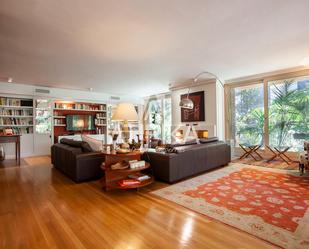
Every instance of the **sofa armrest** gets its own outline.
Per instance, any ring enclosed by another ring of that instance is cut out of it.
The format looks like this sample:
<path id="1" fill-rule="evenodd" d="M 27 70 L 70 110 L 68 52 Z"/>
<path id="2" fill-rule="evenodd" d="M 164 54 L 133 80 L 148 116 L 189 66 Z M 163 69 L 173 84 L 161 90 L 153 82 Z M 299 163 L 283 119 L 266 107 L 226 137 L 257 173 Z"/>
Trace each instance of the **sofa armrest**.
<path id="1" fill-rule="evenodd" d="M 101 165 L 104 161 L 105 157 L 102 153 L 96 152 L 88 152 L 90 153 L 86 153 L 75 155 L 75 163 L 76 167 L 75 171 L 74 180 L 77 182 L 79 182 L 92 179 L 98 179 L 103 176 L 103 172 L 101 168 Z"/>
<path id="2" fill-rule="evenodd" d="M 79 160 L 88 159 L 99 158 L 103 158 L 103 160 L 105 156 L 100 152 L 89 152 L 85 153 L 79 154 L 76 155 L 76 159 L 81 159 Z"/>

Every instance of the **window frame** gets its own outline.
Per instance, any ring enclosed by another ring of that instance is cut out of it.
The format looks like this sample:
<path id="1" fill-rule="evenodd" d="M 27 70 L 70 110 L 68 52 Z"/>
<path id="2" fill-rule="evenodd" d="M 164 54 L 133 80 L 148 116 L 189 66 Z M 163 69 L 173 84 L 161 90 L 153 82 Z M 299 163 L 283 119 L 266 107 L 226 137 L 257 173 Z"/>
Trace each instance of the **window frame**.
<path id="1" fill-rule="evenodd" d="M 264 94 L 264 121 L 264 145 L 269 145 L 269 89 L 269 82 L 282 80 L 300 77 L 305 76 L 309 76 L 309 69 L 302 70 L 290 72 L 277 74 L 271 74 L 264 77 L 257 77 L 246 80 L 242 80 L 229 83 L 226 83 L 224 86 L 225 97 L 224 101 L 225 111 L 225 139 L 228 140 L 235 139 L 232 137 L 231 126 L 232 128 L 231 111 L 231 105 L 230 105 L 232 89 L 240 87 L 244 87 L 257 84 L 263 84 Z"/>
<path id="2" fill-rule="evenodd" d="M 156 96 L 152 96 L 146 99 L 145 100 L 145 110 L 143 118 L 143 122 L 144 130 L 147 130 L 149 127 L 149 105 L 151 101 L 160 101 L 160 103 L 162 111 L 161 116 L 162 114 L 162 119 L 160 124 L 161 130 L 161 135 L 160 139 L 165 143 L 165 129 L 164 131 L 165 123 L 165 118 L 164 120 L 165 112 L 165 102 L 164 100 L 169 98 L 170 100 L 171 98 L 171 94 L 169 93 L 165 93 L 167 94 L 163 94 Z M 172 115 L 172 108 L 171 110 L 171 117 Z"/>

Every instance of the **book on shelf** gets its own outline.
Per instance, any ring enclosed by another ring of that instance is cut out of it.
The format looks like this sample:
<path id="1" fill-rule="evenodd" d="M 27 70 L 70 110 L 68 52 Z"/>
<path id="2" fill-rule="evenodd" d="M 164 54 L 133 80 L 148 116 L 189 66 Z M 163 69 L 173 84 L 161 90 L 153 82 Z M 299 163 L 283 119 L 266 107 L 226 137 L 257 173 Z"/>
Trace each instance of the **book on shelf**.
<path id="1" fill-rule="evenodd" d="M 128 178 L 133 179 L 140 181 L 140 182 L 145 181 L 151 178 L 149 175 L 140 173 L 134 173 L 136 174 L 132 174 L 128 175 Z"/>
<path id="2" fill-rule="evenodd" d="M 0 125 L 33 125 L 33 120 L 28 118 L 23 118 L 7 117 L 0 117 Z"/>
<path id="3" fill-rule="evenodd" d="M 0 115 L 7 116 L 33 116 L 33 111 L 30 109 L 24 109 L 20 110 L 12 109 L 1 109 L 0 107 Z"/>
<path id="4" fill-rule="evenodd" d="M 29 107 L 33 106 L 33 100 L 31 99 L 23 99 L 8 97 L 1 97 L 0 100 L 0 105 L 3 106 L 21 107 Z"/>
<path id="5" fill-rule="evenodd" d="M 122 179 L 124 180 L 119 180 L 118 183 L 121 187 L 130 186 L 140 184 L 140 181 L 139 180 L 131 179 Z"/>

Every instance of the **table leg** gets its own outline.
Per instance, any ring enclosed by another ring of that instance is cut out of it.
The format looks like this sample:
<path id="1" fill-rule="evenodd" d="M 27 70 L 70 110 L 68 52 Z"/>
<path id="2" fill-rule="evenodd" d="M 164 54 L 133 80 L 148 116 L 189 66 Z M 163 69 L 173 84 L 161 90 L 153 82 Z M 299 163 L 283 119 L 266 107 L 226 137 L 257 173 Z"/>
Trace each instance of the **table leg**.
<path id="1" fill-rule="evenodd" d="M 18 138 L 18 146 L 17 144 L 18 150 L 18 164 L 20 167 L 20 159 L 21 161 L 20 156 L 21 158 L 20 151 L 20 141 Z"/>
<path id="2" fill-rule="evenodd" d="M 15 143 L 15 159 L 17 163 L 18 159 L 18 147 L 17 149 L 18 145 L 17 147 L 17 140 Z"/>
<path id="3" fill-rule="evenodd" d="M 286 160 L 283 156 L 284 155 L 285 157 L 285 154 L 284 154 L 289 148 L 284 149 L 286 150 L 281 151 L 276 148 L 274 149 L 278 152 L 277 156 L 281 158 L 282 160 L 288 164 L 290 164 L 290 161 Z M 289 157 L 288 159 L 290 160 Z"/>
<path id="4" fill-rule="evenodd" d="M 239 158 L 242 159 L 248 156 L 249 155 L 249 151 L 245 150 L 247 149 L 245 148 L 240 144 L 239 145 L 244 152 L 246 152 Z"/>
<path id="5" fill-rule="evenodd" d="M 253 156 L 254 149 L 257 147 L 255 146 L 251 147 L 249 147 L 250 150 L 248 156 L 250 155 L 255 161 L 259 161 Z"/>
<path id="6" fill-rule="evenodd" d="M 276 148 L 275 148 L 279 153 L 280 158 L 281 158 L 285 161 L 282 157 L 284 156 L 289 162 L 293 161 L 285 154 L 289 149 L 289 148 L 288 146 L 285 150 L 281 151 L 280 151 Z"/>
<path id="7" fill-rule="evenodd" d="M 268 146 L 266 146 L 274 155 L 266 161 L 269 162 L 273 160 L 277 157 L 277 153 L 276 153 Z"/>
<path id="8" fill-rule="evenodd" d="M 256 146 L 253 152 L 254 153 L 262 160 L 263 158 L 257 151 L 261 146 L 262 145 L 257 145 L 259 146 Z"/>

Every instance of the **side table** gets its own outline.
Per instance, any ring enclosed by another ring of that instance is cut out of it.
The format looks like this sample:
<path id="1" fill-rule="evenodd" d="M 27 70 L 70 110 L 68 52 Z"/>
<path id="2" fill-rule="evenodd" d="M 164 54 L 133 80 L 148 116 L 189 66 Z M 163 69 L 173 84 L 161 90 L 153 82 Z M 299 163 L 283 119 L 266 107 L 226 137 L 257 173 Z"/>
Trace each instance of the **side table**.
<path id="1" fill-rule="evenodd" d="M 253 154 L 257 155 L 260 158 L 258 159 L 263 159 L 261 155 L 256 151 L 259 149 L 260 149 L 261 145 L 255 145 L 243 144 L 239 144 L 240 148 L 244 151 L 244 154 L 238 159 L 242 159 L 248 157 L 250 155 L 255 161 L 259 161 L 258 160 Z"/>
<path id="2" fill-rule="evenodd" d="M 286 152 L 291 148 L 289 147 L 274 147 L 274 149 L 273 150 L 270 146 L 266 145 L 266 146 L 273 154 L 273 156 L 266 161 L 269 162 L 273 160 L 277 157 L 279 157 L 285 162 L 288 164 L 289 164 L 293 161 L 286 155 Z"/>
<path id="3" fill-rule="evenodd" d="M 128 175 L 136 173 L 141 172 L 147 169 L 150 169 L 150 164 L 146 162 L 145 167 L 133 169 L 128 168 L 126 169 L 119 169 L 113 170 L 110 166 L 118 162 L 124 161 L 137 160 L 141 159 L 142 152 L 138 151 L 134 151 L 126 154 L 119 154 L 115 152 L 107 153 L 103 153 L 105 156 L 105 160 L 104 167 L 102 164 L 102 170 L 104 171 L 104 175 L 101 180 L 103 186 L 105 190 L 120 189 L 138 189 L 142 187 L 146 186 L 154 182 L 154 178 L 152 174 L 150 175 L 150 179 L 140 182 L 142 183 L 132 185 L 124 186 L 120 186 L 118 183 L 120 180 L 127 179 Z"/>

